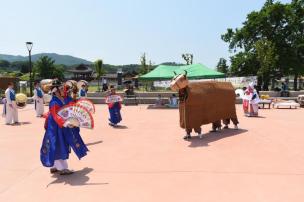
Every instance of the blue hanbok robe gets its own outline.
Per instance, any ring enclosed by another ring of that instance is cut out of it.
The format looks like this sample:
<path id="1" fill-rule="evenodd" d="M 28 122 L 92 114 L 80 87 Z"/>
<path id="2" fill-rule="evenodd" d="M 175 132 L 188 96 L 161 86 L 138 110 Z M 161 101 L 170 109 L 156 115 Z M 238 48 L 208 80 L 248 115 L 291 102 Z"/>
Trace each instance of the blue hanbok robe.
<path id="1" fill-rule="evenodd" d="M 109 110 L 110 116 L 109 120 L 111 123 L 116 125 L 117 124 L 122 121 L 121 113 L 120 112 L 121 108 L 121 104 L 118 102 L 114 102 L 116 103 L 111 103 L 107 106 L 109 106 Z"/>
<path id="2" fill-rule="evenodd" d="M 74 128 L 72 129 L 63 127 L 64 120 L 58 118 L 59 116 L 53 111 L 58 109 L 67 104 L 68 103 L 63 103 L 60 99 L 55 96 L 54 95 L 49 105 L 50 111 L 49 115 L 47 119 L 46 131 L 43 140 L 40 152 L 40 157 L 42 164 L 46 167 L 50 167 L 54 166 L 54 160 L 65 160 L 69 158 L 70 149 L 71 147 L 79 159 L 87 155 L 88 150 L 81 137 L 79 133 L 79 128 Z"/>
<path id="3" fill-rule="evenodd" d="M 86 90 L 82 89 L 80 89 L 79 93 L 79 97 L 86 97 L 87 95 Z"/>

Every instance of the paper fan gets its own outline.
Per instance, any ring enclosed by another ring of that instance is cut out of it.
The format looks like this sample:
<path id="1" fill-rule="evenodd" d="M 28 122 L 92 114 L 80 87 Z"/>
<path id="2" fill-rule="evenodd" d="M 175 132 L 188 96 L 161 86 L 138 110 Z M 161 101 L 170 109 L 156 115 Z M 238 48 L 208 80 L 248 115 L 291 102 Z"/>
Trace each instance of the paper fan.
<path id="1" fill-rule="evenodd" d="M 76 101 L 76 105 L 77 105 L 81 106 L 85 108 L 91 113 L 95 113 L 95 106 L 92 101 L 89 100 L 84 98 L 82 98 Z"/>
<path id="2" fill-rule="evenodd" d="M 123 98 L 119 95 L 109 95 L 111 96 L 107 96 L 105 102 L 108 103 L 122 102 L 123 100 Z"/>
<path id="3" fill-rule="evenodd" d="M 71 121 L 75 126 L 89 129 L 93 129 L 94 127 L 94 120 L 90 112 L 85 108 L 79 105 L 68 105 L 61 108 L 60 109 L 57 114 L 61 117 L 66 121 L 67 120 Z"/>

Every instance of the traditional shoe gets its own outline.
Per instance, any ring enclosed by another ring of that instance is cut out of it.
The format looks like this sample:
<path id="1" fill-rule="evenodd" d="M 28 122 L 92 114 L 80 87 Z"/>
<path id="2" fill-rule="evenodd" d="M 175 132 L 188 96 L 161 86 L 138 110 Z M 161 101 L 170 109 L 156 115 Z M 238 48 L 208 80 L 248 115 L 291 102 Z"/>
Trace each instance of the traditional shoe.
<path id="1" fill-rule="evenodd" d="M 184 135 L 184 140 L 186 140 L 191 139 L 191 135 L 186 135 L 185 137 Z"/>
<path id="2" fill-rule="evenodd" d="M 234 130 L 238 130 L 239 129 L 237 125 L 235 125 L 234 128 Z"/>
<path id="3" fill-rule="evenodd" d="M 67 169 L 66 169 L 59 171 L 59 174 L 62 175 L 70 175 L 74 173 L 74 171 Z"/>
<path id="4" fill-rule="evenodd" d="M 51 175 L 52 174 L 59 172 L 60 171 L 56 168 L 51 168 L 50 171 Z"/>

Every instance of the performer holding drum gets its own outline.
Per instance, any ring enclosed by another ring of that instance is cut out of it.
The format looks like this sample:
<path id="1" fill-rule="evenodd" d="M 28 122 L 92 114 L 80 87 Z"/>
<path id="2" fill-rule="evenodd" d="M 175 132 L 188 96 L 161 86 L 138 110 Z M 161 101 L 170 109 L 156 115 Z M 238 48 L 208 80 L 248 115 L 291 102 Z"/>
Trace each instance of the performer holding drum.
<path id="1" fill-rule="evenodd" d="M 18 112 L 16 102 L 16 95 L 14 89 L 13 91 L 14 85 L 14 83 L 13 82 L 9 82 L 8 85 L 8 87 L 5 92 L 6 102 L 5 106 L 4 104 L 5 109 L 5 113 L 6 125 L 18 124 Z"/>
<path id="2" fill-rule="evenodd" d="M 70 119 L 65 119 L 61 116 L 59 116 L 60 109 L 65 106 L 70 106 L 66 99 L 64 97 L 64 88 L 61 82 L 57 80 L 54 80 L 51 87 L 51 91 L 53 96 L 49 106 L 50 111 L 45 124 L 46 131 L 43 140 L 40 152 L 40 158 L 43 166 L 51 168 L 50 173 L 58 173 L 61 175 L 68 175 L 74 172 L 68 169 L 67 158 L 68 160 L 71 147 L 79 159 L 87 155 L 88 149 L 84 143 L 78 131 L 80 130 L 72 129 L 76 127 Z"/>
<path id="3" fill-rule="evenodd" d="M 37 118 L 38 117 L 42 117 L 44 113 L 44 94 L 41 88 L 40 89 L 40 84 L 39 82 L 35 82 L 34 87 L 35 85 L 33 100 L 34 98 L 35 109 Z"/>
<path id="4" fill-rule="evenodd" d="M 109 121 L 109 125 L 115 127 L 116 127 L 118 123 L 122 121 L 121 113 L 120 112 L 121 108 L 121 104 L 123 100 L 122 97 L 116 94 L 116 90 L 113 85 L 112 87 L 111 85 L 110 89 L 110 93 L 106 98 L 106 102 L 108 105 L 110 116 Z"/>

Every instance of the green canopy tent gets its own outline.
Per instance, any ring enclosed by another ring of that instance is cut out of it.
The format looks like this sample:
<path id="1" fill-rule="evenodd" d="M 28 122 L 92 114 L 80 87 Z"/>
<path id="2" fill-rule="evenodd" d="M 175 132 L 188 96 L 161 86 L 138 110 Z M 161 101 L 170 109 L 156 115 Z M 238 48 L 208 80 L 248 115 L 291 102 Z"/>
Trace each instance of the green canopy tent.
<path id="1" fill-rule="evenodd" d="M 170 80 L 175 76 L 174 71 L 178 74 L 185 73 L 186 70 L 187 72 L 187 77 L 190 79 L 207 79 L 224 78 L 225 74 L 216 71 L 208 68 L 205 66 L 201 64 L 192 64 L 194 65 L 177 66 L 173 66 L 161 65 L 156 68 L 150 72 L 146 74 L 139 77 L 140 80 L 153 81 L 168 80 Z"/>

